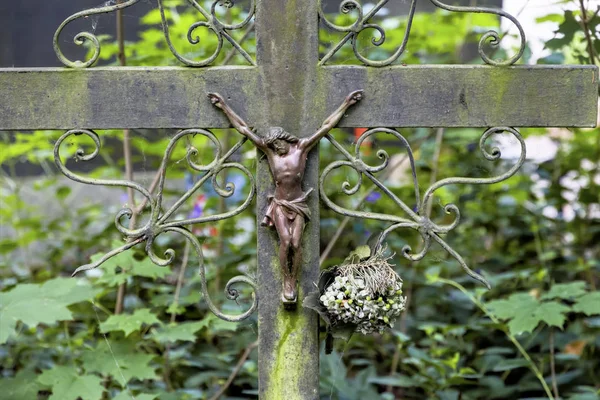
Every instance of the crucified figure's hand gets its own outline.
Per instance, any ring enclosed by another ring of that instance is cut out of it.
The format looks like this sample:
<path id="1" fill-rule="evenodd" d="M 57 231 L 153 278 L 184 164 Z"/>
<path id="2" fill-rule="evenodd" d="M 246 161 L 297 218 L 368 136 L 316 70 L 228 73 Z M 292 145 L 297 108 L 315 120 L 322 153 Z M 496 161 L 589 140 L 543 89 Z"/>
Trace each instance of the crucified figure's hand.
<path id="1" fill-rule="evenodd" d="M 207 96 L 210 100 L 213 105 L 218 108 L 221 109 L 223 108 L 224 100 L 220 94 L 216 93 L 209 93 Z"/>
<path id="2" fill-rule="evenodd" d="M 335 127 L 344 115 L 348 108 L 362 100 L 364 96 L 364 90 L 356 90 L 347 95 L 343 103 L 326 119 L 318 130 L 311 136 L 309 138 L 303 139 L 302 147 L 309 150 L 320 141 L 320 139 L 326 135 L 329 131 Z"/>
<path id="3" fill-rule="evenodd" d="M 364 95 L 364 91 L 362 90 L 357 90 L 352 92 L 346 97 L 345 102 L 349 104 L 350 105 L 356 104 L 358 101 L 362 100 Z"/>
<path id="4" fill-rule="evenodd" d="M 235 129 L 250 140 L 255 146 L 264 151 L 266 147 L 263 139 L 257 135 L 255 133 L 241 117 L 232 110 L 221 95 L 217 93 L 208 93 L 207 97 L 208 97 L 213 105 L 223 111 L 230 121 Z"/>

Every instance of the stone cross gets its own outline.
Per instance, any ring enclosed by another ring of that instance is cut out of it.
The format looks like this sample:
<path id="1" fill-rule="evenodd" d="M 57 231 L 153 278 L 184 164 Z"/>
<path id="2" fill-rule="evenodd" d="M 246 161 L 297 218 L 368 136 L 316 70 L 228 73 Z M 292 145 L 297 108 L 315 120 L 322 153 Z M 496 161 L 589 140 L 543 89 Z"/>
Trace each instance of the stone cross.
<path id="1" fill-rule="evenodd" d="M 508 131 L 522 141 L 514 127 L 594 127 L 597 119 L 598 68 L 590 66 L 515 66 L 524 51 L 525 36 L 517 20 L 502 11 L 476 7 L 459 7 L 432 0 L 437 7 L 456 12 L 486 12 L 510 19 L 520 29 L 521 47 L 515 56 L 499 64 L 484 52 L 484 42 L 498 43 L 497 33 L 485 33 L 479 48 L 486 66 L 390 65 L 402 54 L 408 44 L 416 0 L 412 0 L 404 42 L 388 60 L 371 61 L 357 49 L 357 36 L 366 29 L 384 30 L 369 21 L 388 0 L 381 0 L 367 13 L 357 0 L 343 1 L 341 12 L 358 11 L 358 20 L 343 28 L 328 21 L 318 0 L 251 0 L 248 19 L 234 26 L 218 20 L 214 9 L 220 5 L 232 6 L 232 1 L 215 0 L 210 11 L 202 8 L 196 0 L 188 0 L 206 19 L 190 27 L 189 42 L 200 45 L 193 35 L 194 29 L 209 27 L 220 43 L 214 56 L 202 61 L 189 60 L 173 48 L 161 0 L 159 2 L 167 44 L 185 67 L 131 67 L 89 68 L 97 59 L 100 45 L 92 33 L 77 34 L 76 43 L 89 42 L 96 51 L 90 60 L 74 62 L 62 55 L 58 39 L 63 28 L 73 20 L 132 6 L 140 0 L 131 0 L 70 16 L 58 29 L 53 42 L 60 60 L 70 68 L 20 68 L 0 69 L 0 130 L 71 129 L 58 140 L 54 158 L 64 174 L 80 182 L 130 187 L 147 197 L 151 215 L 148 225 L 130 230 L 118 221 L 132 212 L 124 209 L 117 218 L 117 229 L 130 240 L 123 247 L 110 252 L 96 264 L 81 267 L 85 270 L 137 244 L 144 243 L 153 261 L 164 266 L 174 259 L 170 252 L 164 260 L 153 253 L 150 244 L 159 233 L 170 231 L 182 234 L 201 256 L 201 246 L 185 226 L 192 223 L 205 223 L 236 215 L 241 209 L 217 217 L 178 221 L 169 220 L 178 207 L 201 186 L 195 185 L 172 209 L 162 212 L 162 191 L 153 194 L 136 184 L 122 181 L 98 181 L 75 175 L 63 165 L 57 148 L 72 134 L 87 135 L 99 148 L 99 138 L 91 129 L 136 128 L 183 128 L 170 142 L 187 135 L 201 134 L 218 144 L 218 139 L 204 128 L 237 128 L 269 156 L 259 158 L 256 177 L 241 167 L 253 182 L 246 208 L 256 193 L 258 219 L 277 224 L 272 218 L 302 218 L 301 237 L 295 236 L 292 252 L 301 250 L 301 260 L 281 267 L 280 239 L 287 244 L 287 239 L 265 227 L 258 227 L 258 265 L 257 284 L 243 276 L 227 283 L 228 293 L 235 298 L 234 283 L 249 283 L 257 290 L 253 306 L 240 316 L 223 315 L 206 295 L 210 308 L 222 318 L 239 321 L 258 309 L 259 343 L 259 383 L 260 399 L 318 399 L 319 379 L 318 314 L 301 306 L 304 296 L 313 289 L 319 275 L 319 197 L 335 211 L 361 217 L 370 217 L 394 223 L 389 229 L 406 227 L 418 230 L 426 243 L 420 254 L 404 254 L 412 259 L 422 258 L 433 240 L 449 251 L 474 278 L 482 280 L 439 235 L 456 226 L 439 226 L 394 197 L 399 213 L 408 216 L 352 214 L 331 202 L 319 188 L 319 151 L 316 142 L 323 134 L 322 121 L 328 130 L 336 124 L 340 127 L 387 127 L 368 131 L 365 136 L 380 131 L 392 134 L 408 146 L 407 140 L 391 127 L 478 127 L 486 129 L 481 143 L 494 133 Z M 288 170 L 279 167 L 280 147 L 291 146 L 275 138 L 268 144 L 269 131 L 273 137 L 289 132 L 296 136 L 291 143 L 302 143 L 306 152 L 306 165 Z M 215 60 L 224 42 L 229 42 L 251 65 L 243 67 L 206 67 Z M 228 32 L 247 26 L 253 17 L 256 36 L 256 59 L 249 55 Z M 319 56 L 319 23 L 346 36 L 326 54 Z M 376 182 L 377 169 L 364 164 L 358 155 L 350 154 L 330 136 L 326 136 L 358 172 Z M 345 44 L 352 46 L 361 66 L 330 66 L 331 56 Z M 202 181 L 215 176 L 221 169 L 238 166 L 227 159 L 243 144 L 243 140 L 226 154 L 218 153 Z M 284 180 L 289 170 L 302 175 L 290 190 L 300 191 L 286 199 L 278 194 L 272 178 Z M 515 171 L 486 182 L 462 178 L 440 181 L 427 190 L 419 204 L 425 204 L 436 189 L 450 183 L 489 183 L 505 179 Z M 344 98 L 358 89 L 365 98 L 348 110 L 349 103 L 332 119 L 325 119 Z M 285 302 L 298 303 L 297 307 L 283 307 L 280 289 L 284 284 L 287 267 L 293 282 L 297 272 L 298 286 L 289 284 L 283 294 Z M 499 155 L 481 148 L 487 159 L 496 160 Z M 161 168 L 165 169 L 172 147 L 168 147 Z M 77 154 L 82 161 L 92 159 L 94 154 Z M 229 105 L 226 114 L 214 107 L 219 104 Z M 450 205 L 445 210 L 458 215 L 457 207 Z M 230 189 L 219 188 L 218 193 L 226 195 Z M 219 97 L 207 98 L 208 93 L 221 93 Z M 341 164 L 326 167 L 325 174 Z M 203 267 L 203 292 L 207 294 Z M 381 45 L 384 35 L 372 42 Z M 393 197 L 382 184 L 379 189 Z M 163 172 L 158 188 L 165 184 Z M 282 225 L 281 232 L 292 228 Z"/>

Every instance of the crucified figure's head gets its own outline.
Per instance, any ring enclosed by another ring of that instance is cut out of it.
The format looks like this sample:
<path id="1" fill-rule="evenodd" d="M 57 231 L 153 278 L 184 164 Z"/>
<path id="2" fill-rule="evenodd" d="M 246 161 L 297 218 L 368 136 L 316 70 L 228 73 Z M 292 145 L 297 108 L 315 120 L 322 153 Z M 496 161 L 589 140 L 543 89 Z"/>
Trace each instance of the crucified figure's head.
<path id="1" fill-rule="evenodd" d="M 298 143 L 299 138 L 287 132 L 281 127 L 273 127 L 269 129 L 269 130 L 264 140 L 266 145 L 275 151 L 280 156 L 287 154 L 289 152 L 290 144 Z"/>

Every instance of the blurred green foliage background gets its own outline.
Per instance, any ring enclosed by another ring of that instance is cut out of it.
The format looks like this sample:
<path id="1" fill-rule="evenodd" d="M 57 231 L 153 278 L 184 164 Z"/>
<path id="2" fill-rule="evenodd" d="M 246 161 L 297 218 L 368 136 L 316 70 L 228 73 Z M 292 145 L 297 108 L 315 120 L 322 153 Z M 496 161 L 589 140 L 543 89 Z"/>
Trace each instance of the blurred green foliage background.
<path id="1" fill-rule="evenodd" d="M 423 261 L 411 264 L 398 255 L 394 258 L 410 304 L 394 329 L 382 335 L 355 336 L 347 343 L 338 343 L 334 354 L 320 357 L 322 399 L 515 399 L 558 398 L 584 400 L 600 399 L 600 290 L 600 134 L 598 130 L 522 129 L 531 147 L 551 150 L 528 160 L 518 175 L 503 183 L 487 186 L 454 185 L 438 191 L 433 204 L 434 220 L 444 221 L 443 205 L 452 201 L 462 210 L 461 225 L 445 238 L 473 268 L 484 274 L 494 287 L 488 292 L 466 277 L 457 262 L 436 246 Z M 163 236 L 157 246 L 174 248 L 178 256 L 172 267 L 162 268 L 153 265 L 140 247 L 118 256 L 87 275 L 69 278 L 72 270 L 118 245 L 121 239 L 113 224 L 114 216 L 127 201 L 125 192 L 114 188 L 102 202 L 76 195 L 75 188 L 53 167 L 52 148 L 61 131 L 0 132 L 2 167 L 0 210 L 3 234 L 0 240 L 0 395 L 4 399 L 98 400 L 103 399 L 209 399 L 218 394 L 243 354 L 239 370 L 221 398 L 231 399 L 256 398 L 257 391 L 256 316 L 240 324 L 227 323 L 211 315 L 201 297 L 196 258 L 179 236 Z M 509 153 L 515 141 L 500 141 L 507 152 L 500 163 L 489 163 L 476 147 L 483 129 L 399 129 L 411 143 L 416 156 L 418 179 L 422 188 L 441 178 L 456 176 L 487 176 L 504 172 L 513 161 Z M 499 28 L 498 18 L 484 14 L 417 13 L 407 51 L 399 63 L 481 63 L 480 58 L 464 59 L 484 31 Z M 248 303 L 227 301 L 221 291 L 227 279 L 242 273 L 252 276 L 257 267 L 254 207 L 234 219 L 222 221 L 209 228 L 194 227 L 205 248 L 209 284 L 213 297 L 226 312 L 241 312 Z M 561 24 L 555 38 L 545 44 L 553 53 L 538 63 L 598 63 L 600 50 L 600 17 L 591 2 L 586 12 L 568 11 L 543 17 Z M 340 228 L 343 218 L 324 208 L 321 213 L 321 250 L 331 245 L 322 267 L 333 266 L 384 226 L 374 222 L 351 220 Z M 157 9 L 142 18 L 147 27 L 137 41 L 125 45 L 128 65 L 179 65 L 165 44 Z M 167 2 L 172 41 L 189 58 L 203 58 L 215 51 L 216 37 L 199 28 L 200 45 L 192 46 L 185 39 L 188 27 L 202 18 L 198 13 L 175 1 Z M 160 161 L 171 132 L 134 131 L 132 141 L 136 177 L 147 186 Z M 341 192 L 342 181 L 357 182 L 354 172 L 342 170 L 330 179 L 330 197 L 340 204 L 364 210 L 395 213 L 394 203 L 383 196 L 368 196 L 368 183 L 352 199 Z M 102 131 L 101 160 L 86 170 L 90 176 L 113 178 L 123 177 L 122 131 Z M 236 182 L 239 196 L 225 202 L 209 187 L 182 207 L 181 213 L 212 214 L 240 203 L 249 189 L 235 173 L 224 173 L 220 179 Z M 169 202 L 196 178 L 184 163 L 185 144 L 178 146 L 167 169 Z M 385 16 L 387 40 L 379 49 L 368 45 L 369 34 L 363 34 L 365 51 L 374 59 L 386 57 L 402 40 L 406 17 Z M 401 162 L 385 183 L 410 206 L 415 193 L 405 164 Z M 405 244 L 420 249 L 420 239 L 414 232 L 397 231 L 388 240 L 389 249 L 399 252 Z M 375 160 L 378 148 L 402 155 L 399 145 L 381 136 L 364 149 L 366 160 Z M 113 36 L 102 36 L 101 64 L 116 64 L 118 46 Z M 39 165 L 44 174 L 28 180 L 18 179 L 14 170 L 23 162 Z M 251 170 L 255 167 L 254 150 L 247 143 L 236 157 Z M 328 142 L 321 143 L 321 167 L 340 157 Z M 243 20 L 244 5 L 219 10 L 224 19 Z M 239 139 L 237 132 L 213 130 L 227 149 Z M 348 44 L 333 60 L 337 63 L 357 63 Z M 193 143 L 200 150 L 199 161 L 211 160 L 210 144 L 200 139 Z M 350 148 L 355 132 L 336 130 L 333 136 Z M 321 36 L 322 52 L 340 37 L 323 29 Z M 124 313 L 115 315 L 119 286 L 124 287 Z M 254 55 L 255 38 L 251 31 L 243 47 Z M 339 25 L 351 21 L 352 14 L 331 16 Z M 68 146 L 68 151 L 91 144 L 83 139 Z M 222 63 L 231 47 L 225 47 L 216 64 Z M 229 63 L 245 64 L 238 54 Z M 45 197 L 43 204 L 32 202 L 32 197 Z"/>

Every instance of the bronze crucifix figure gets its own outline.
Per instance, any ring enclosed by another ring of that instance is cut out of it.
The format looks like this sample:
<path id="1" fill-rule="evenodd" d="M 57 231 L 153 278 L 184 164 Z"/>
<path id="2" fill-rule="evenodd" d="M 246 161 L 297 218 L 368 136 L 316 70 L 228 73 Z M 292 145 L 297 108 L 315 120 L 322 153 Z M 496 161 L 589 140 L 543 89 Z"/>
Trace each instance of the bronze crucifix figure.
<path id="1" fill-rule="evenodd" d="M 297 281 L 298 271 L 302 263 L 301 238 L 306 223 L 310 218 L 310 210 L 306 202 L 313 188 L 304 193 L 301 186 L 304 175 L 308 153 L 319 141 L 325 135 L 336 126 L 348 108 L 363 98 L 363 90 L 357 90 L 349 94 L 341 105 L 327 118 L 316 132 L 309 137 L 301 139 L 287 132 L 282 127 L 271 127 L 265 137 L 258 136 L 225 102 L 222 96 L 217 93 L 209 93 L 208 96 L 214 106 L 222 110 L 229 119 L 236 130 L 246 137 L 259 149 L 266 154 L 275 185 L 275 192 L 269 196 L 269 204 L 261 225 L 275 228 L 280 240 L 279 251 L 279 260 L 283 275 L 283 287 L 282 300 L 286 306 L 293 306 L 297 300 Z"/>

